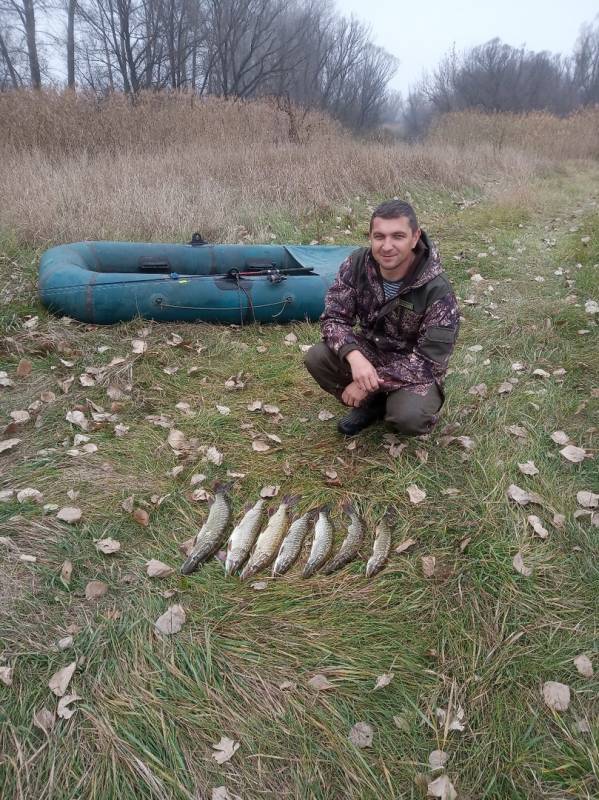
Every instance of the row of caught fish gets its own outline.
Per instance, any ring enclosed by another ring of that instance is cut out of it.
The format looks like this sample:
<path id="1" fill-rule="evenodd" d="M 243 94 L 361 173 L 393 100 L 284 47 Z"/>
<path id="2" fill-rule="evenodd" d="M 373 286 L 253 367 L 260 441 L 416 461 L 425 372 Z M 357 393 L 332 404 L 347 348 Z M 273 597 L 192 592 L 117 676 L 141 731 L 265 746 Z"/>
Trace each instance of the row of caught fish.
<path id="1" fill-rule="evenodd" d="M 231 575 L 241 570 L 241 580 L 251 577 L 274 562 L 272 572 L 273 576 L 285 574 L 299 557 L 303 543 L 313 524 L 314 533 L 310 553 L 303 570 L 303 577 L 309 577 L 323 567 L 323 573 L 330 574 L 356 559 L 364 540 L 365 531 L 363 523 L 354 509 L 349 506 L 345 509 L 350 518 L 347 534 L 338 552 L 330 559 L 333 546 L 333 530 L 326 508 L 308 512 L 299 517 L 288 527 L 288 513 L 294 499 L 284 498 L 278 508 L 270 517 L 264 529 L 260 532 L 264 501 L 260 499 L 245 514 L 233 530 L 228 540 L 225 567 L 226 574 Z M 202 563 L 212 556 L 223 546 L 230 517 L 230 509 L 225 490 L 218 487 L 207 519 L 195 538 L 194 546 L 181 568 L 181 574 L 191 574 Z M 383 568 L 388 558 L 391 546 L 391 530 L 389 521 L 385 515 L 377 526 L 372 554 L 367 563 L 366 576 L 373 576 Z"/>

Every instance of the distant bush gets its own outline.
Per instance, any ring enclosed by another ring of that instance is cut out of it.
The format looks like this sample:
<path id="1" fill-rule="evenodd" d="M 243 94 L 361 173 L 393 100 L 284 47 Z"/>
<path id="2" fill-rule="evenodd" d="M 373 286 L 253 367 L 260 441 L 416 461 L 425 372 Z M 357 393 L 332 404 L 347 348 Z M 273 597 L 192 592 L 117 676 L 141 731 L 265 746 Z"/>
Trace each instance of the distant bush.
<path id="1" fill-rule="evenodd" d="M 489 144 L 497 151 L 504 149 L 517 149 L 550 159 L 599 158 L 599 107 L 578 111 L 566 117 L 559 117 L 548 113 L 536 112 L 525 114 L 499 113 L 485 113 L 477 111 L 463 111 L 444 114 L 435 121 L 427 137 L 427 142 L 431 144 L 449 144 L 463 149 L 482 144 Z"/>

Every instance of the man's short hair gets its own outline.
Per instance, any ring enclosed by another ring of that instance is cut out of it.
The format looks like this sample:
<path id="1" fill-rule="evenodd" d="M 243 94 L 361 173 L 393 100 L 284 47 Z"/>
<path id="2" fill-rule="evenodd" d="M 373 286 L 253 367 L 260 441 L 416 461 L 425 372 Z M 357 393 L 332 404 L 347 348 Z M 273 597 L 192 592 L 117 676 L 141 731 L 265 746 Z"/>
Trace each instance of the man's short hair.
<path id="1" fill-rule="evenodd" d="M 370 231 L 372 231 L 373 222 L 375 218 L 394 219 L 401 217 L 406 217 L 413 233 L 417 231 L 419 226 L 414 209 L 408 202 L 395 199 L 394 200 L 386 201 L 380 204 L 374 211 L 371 217 L 370 224 Z"/>

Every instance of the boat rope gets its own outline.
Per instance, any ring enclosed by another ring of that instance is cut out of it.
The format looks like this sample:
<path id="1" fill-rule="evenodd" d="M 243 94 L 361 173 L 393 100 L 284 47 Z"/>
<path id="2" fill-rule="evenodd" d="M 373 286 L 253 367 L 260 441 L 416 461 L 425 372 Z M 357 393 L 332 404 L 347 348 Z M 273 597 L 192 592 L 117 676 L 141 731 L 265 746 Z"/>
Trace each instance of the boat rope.
<path id="1" fill-rule="evenodd" d="M 244 312 L 255 309 L 272 307 L 281 305 L 282 307 L 278 313 L 272 315 L 273 319 L 280 316 L 284 311 L 287 306 L 293 304 L 293 299 L 290 295 L 275 303 L 259 304 L 252 304 L 245 307 L 240 306 L 240 312 Z M 162 308 L 172 308 L 185 310 L 216 311 L 235 311 L 235 308 L 186 306 L 175 304 L 169 304 L 157 299 L 154 303 Z M 254 322 L 256 320 L 254 313 Z"/>

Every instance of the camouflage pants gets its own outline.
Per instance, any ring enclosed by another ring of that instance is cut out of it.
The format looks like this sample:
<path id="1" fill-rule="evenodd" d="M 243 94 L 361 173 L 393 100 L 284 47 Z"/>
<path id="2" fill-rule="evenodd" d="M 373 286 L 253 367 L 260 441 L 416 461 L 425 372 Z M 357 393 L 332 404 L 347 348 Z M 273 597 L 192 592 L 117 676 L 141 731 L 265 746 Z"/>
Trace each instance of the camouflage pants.
<path id="1" fill-rule="evenodd" d="M 388 393 L 386 397 L 384 420 L 394 426 L 398 433 L 408 436 L 413 436 L 428 433 L 437 422 L 439 410 L 443 404 L 443 397 L 437 386 L 433 386 L 426 395 L 420 395 L 401 389 Z M 307 370 L 321 387 L 341 401 L 342 390 L 352 381 L 351 369 L 346 361 L 338 357 L 325 343 L 321 342 L 313 346 L 306 354 L 304 360 Z"/>

